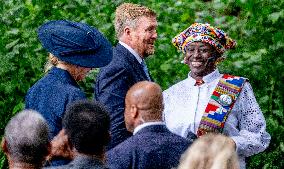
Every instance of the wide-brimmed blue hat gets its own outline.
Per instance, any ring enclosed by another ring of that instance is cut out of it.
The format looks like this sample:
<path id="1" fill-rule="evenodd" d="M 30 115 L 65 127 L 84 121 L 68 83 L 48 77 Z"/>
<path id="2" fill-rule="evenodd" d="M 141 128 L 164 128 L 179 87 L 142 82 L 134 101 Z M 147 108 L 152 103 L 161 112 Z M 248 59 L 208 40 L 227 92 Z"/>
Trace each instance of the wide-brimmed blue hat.
<path id="1" fill-rule="evenodd" d="M 74 22 L 66 20 L 58 20 L 54 21 L 50 21 L 46 23 L 39 27 L 38 32 L 38 36 L 44 48 L 61 60 L 71 64 L 76 65 L 83 67 L 90 68 L 102 67 L 107 65 L 112 59 L 112 47 L 109 41 L 96 29 L 86 24 L 82 23 Z"/>

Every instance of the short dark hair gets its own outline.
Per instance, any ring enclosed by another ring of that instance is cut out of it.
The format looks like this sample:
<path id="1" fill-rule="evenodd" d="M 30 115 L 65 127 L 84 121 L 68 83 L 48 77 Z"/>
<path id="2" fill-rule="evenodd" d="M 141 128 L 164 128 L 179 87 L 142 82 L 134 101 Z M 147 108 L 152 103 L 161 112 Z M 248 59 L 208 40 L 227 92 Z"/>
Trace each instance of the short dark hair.
<path id="1" fill-rule="evenodd" d="M 17 162 L 22 162 L 35 165 L 35 166 L 39 165 L 41 166 L 43 161 L 44 161 L 49 152 L 48 147 L 49 149 L 48 131 L 48 125 L 45 119 L 38 112 L 31 110 L 23 110 L 15 115 L 8 123 L 5 129 L 4 139 L 6 140 L 8 153 L 10 156 L 12 161 Z"/>
<path id="2" fill-rule="evenodd" d="M 103 105 L 98 102 L 86 100 L 79 100 L 81 101 L 76 101 L 72 103 L 68 106 L 63 119 L 63 127 L 65 130 L 70 142 L 76 149 L 80 153 L 88 154 L 93 155 L 102 155 L 104 148 L 108 143 L 110 138 L 109 134 L 110 120 L 109 115 L 106 109 Z"/>

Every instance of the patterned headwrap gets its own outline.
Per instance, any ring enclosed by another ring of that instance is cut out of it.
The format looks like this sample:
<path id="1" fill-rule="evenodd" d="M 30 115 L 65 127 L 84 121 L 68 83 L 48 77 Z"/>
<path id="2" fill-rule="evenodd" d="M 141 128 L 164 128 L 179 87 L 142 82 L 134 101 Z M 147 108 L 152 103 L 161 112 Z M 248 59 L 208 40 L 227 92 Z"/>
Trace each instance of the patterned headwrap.
<path id="1" fill-rule="evenodd" d="M 201 42 L 208 43 L 212 46 L 221 54 L 222 54 L 228 49 L 229 49 L 233 48 L 236 44 L 236 42 L 226 35 L 226 33 L 222 30 L 218 28 L 215 28 L 206 23 L 207 24 L 199 23 L 194 23 L 189 27 L 179 34 L 174 38 L 172 40 L 173 45 L 183 52 L 184 54 L 186 51 L 187 46 L 193 42 Z"/>

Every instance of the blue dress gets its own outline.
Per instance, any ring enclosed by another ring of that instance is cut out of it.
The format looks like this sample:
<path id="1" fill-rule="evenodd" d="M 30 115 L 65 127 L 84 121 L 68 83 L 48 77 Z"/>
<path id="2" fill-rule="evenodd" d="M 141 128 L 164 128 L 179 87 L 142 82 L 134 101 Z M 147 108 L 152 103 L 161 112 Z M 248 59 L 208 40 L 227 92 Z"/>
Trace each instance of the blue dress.
<path id="1" fill-rule="evenodd" d="M 69 73 L 68 71 L 55 67 L 53 67 L 48 73 L 31 87 L 28 91 L 25 100 L 25 109 L 32 109 L 37 111 L 42 114 L 45 119 L 46 119 L 49 126 L 50 133 L 49 138 L 51 139 L 58 134 L 62 127 L 62 119 L 64 115 L 67 105 L 72 102 L 78 100 L 86 99 L 85 94 L 81 90 L 76 82 Z"/>

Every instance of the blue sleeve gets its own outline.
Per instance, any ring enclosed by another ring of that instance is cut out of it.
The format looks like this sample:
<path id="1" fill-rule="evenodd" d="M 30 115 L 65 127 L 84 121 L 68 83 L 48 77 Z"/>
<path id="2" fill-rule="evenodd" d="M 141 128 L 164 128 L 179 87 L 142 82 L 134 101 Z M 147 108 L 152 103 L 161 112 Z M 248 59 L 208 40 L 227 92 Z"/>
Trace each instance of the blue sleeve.
<path id="1" fill-rule="evenodd" d="M 120 169 L 133 168 L 132 163 L 134 162 L 131 159 L 131 154 L 128 153 L 124 150 L 120 148 L 114 148 L 106 153 L 107 161 L 107 167 L 109 167 L 111 169 Z"/>
<path id="2" fill-rule="evenodd" d="M 123 112 L 124 110 L 124 100 L 127 92 L 130 87 L 130 80 L 127 72 L 126 69 L 121 68 L 114 70 L 110 71 L 104 75 L 99 78 L 96 85 L 96 91 L 95 96 L 96 100 L 97 100 L 103 103 L 108 107 L 110 112 Z"/>

